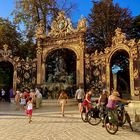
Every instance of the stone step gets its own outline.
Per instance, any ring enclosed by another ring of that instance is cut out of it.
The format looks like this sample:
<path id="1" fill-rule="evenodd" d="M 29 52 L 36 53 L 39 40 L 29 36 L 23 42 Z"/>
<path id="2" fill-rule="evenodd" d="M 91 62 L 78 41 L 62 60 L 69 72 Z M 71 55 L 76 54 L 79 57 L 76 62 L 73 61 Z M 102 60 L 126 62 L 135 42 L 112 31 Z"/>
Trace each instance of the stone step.
<path id="1" fill-rule="evenodd" d="M 59 104 L 58 100 L 56 99 L 43 99 L 42 102 L 42 106 L 58 106 Z M 77 105 L 77 101 L 74 99 L 68 99 L 68 101 L 66 105 L 67 106 L 72 106 Z"/>
<path id="2" fill-rule="evenodd" d="M 57 99 L 43 99 L 42 102 L 42 106 L 58 106 L 59 104 Z M 76 100 L 77 99 L 68 99 L 68 101 L 66 105 L 69 106 L 73 106 L 78 104 Z M 15 104 L 14 98 L 12 98 L 11 100 L 12 101 L 10 102 Z"/>
<path id="3" fill-rule="evenodd" d="M 127 107 L 125 107 L 127 111 L 132 119 L 130 119 L 134 122 L 140 122 L 140 101 L 131 101 L 130 105 L 129 103 Z"/>

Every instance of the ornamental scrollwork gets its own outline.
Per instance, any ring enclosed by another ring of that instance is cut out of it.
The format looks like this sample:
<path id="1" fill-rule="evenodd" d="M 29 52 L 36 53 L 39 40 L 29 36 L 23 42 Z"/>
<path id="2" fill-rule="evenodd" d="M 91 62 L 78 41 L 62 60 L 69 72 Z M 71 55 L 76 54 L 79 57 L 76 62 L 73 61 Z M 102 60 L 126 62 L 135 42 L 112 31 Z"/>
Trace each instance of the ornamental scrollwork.
<path id="1" fill-rule="evenodd" d="M 37 53 L 36 51 L 37 55 L 40 55 L 42 53 L 42 49 L 41 46 L 38 46 L 37 49 Z"/>
<path id="2" fill-rule="evenodd" d="M 100 73 L 98 69 L 96 68 L 93 73 L 95 77 L 96 76 L 99 76 Z"/>
<path id="3" fill-rule="evenodd" d="M 28 72 L 26 72 L 25 71 L 24 76 L 25 79 L 29 79 L 30 76 Z"/>
<path id="4" fill-rule="evenodd" d="M 134 78 L 135 80 L 138 79 L 139 75 L 138 76 L 139 72 L 138 74 L 138 69 L 134 69 Z"/>
<path id="5" fill-rule="evenodd" d="M 64 11 L 62 11 L 58 13 L 58 17 L 53 21 L 51 26 L 51 30 L 48 34 L 48 36 L 54 37 L 64 35 L 71 33 L 75 32 L 74 31 L 74 29 L 70 20 L 70 19 L 65 17 Z"/>
<path id="6" fill-rule="evenodd" d="M 106 81 L 106 75 L 104 74 L 102 74 L 101 79 L 102 79 L 102 83 L 105 83 Z"/>
<path id="7" fill-rule="evenodd" d="M 135 40 L 136 39 L 133 39 L 129 40 L 128 44 L 130 47 L 134 47 L 136 43 Z"/>
<path id="8" fill-rule="evenodd" d="M 89 84 L 90 82 L 90 75 L 87 74 L 86 77 L 86 83 Z"/>
<path id="9" fill-rule="evenodd" d="M 138 57 L 138 52 L 136 47 L 132 48 L 131 48 L 130 52 L 131 56 L 134 60 Z"/>
<path id="10" fill-rule="evenodd" d="M 89 69 L 90 67 L 90 55 L 89 54 L 85 54 L 85 65 L 86 69 Z"/>
<path id="11" fill-rule="evenodd" d="M 8 49 L 8 45 L 6 43 L 4 46 L 3 44 L 3 49 L 0 49 L 0 53 L 4 59 L 9 58 L 7 57 L 12 57 L 12 50 Z"/>
<path id="12" fill-rule="evenodd" d="M 110 52 L 110 48 L 108 47 L 106 48 L 105 49 L 105 54 L 111 53 Z"/>
<path id="13" fill-rule="evenodd" d="M 24 59 L 20 60 L 17 64 L 17 87 L 20 88 L 30 87 L 34 86 L 36 82 L 36 78 L 37 64 L 36 65 L 37 61 L 36 59 L 31 59 L 27 57 L 24 61 Z"/>

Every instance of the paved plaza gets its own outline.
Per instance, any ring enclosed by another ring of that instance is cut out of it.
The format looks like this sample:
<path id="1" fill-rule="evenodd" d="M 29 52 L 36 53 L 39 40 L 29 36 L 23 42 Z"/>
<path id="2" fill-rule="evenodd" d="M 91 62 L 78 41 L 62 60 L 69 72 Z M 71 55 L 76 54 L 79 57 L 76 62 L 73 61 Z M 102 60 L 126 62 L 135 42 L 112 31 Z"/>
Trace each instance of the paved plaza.
<path id="1" fill-rule="evenodd" d="M 127 125 L 123 128 L 119 128 L 119 130 L 116 135 L 112 135 L 108 134 L 104 127 L 103 129 L 100 123 L 98 126 L 92 126 L 87 123 L 81 121 L 77 106 L 67 106 L 66 109 L 66 113 L 65 117 L 61 117 L 60 109 L 59 106 L 46 106 L 34 111 L 33 115 L 33 122 L 29 125 L 28 120 L 23 111 L 15 111 L 15 106 L 14 104 L 4 103 L 0 103 L 0 140 L 140 140 L 140 131 L 137 129 L 135 132 L 131 132 L 131 131 Z"/>

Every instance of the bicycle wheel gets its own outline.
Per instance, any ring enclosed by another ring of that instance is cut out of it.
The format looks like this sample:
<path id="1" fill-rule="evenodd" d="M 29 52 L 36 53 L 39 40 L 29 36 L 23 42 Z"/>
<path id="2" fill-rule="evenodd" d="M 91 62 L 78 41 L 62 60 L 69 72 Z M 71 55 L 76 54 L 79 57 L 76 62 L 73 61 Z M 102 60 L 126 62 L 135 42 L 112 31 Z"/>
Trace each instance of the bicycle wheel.
<path id="1" fill-rule="evenodd" d="M 126 120 L 128 123 L 132 131 L 133 131 L 133 127 L 132 126 L 130 117 L 128 113 L 126 112 L 125 114 Z"/>
<path id="2" fill-rule="evenodd" d="M 88 117 L 87 116 L 88 120 L 88 123 L 92 125 L 98 125 L 101 121 L 101 117 L 100 119 L 99 115 L 94 114 L 97 113 L 93 111 L 95 110 L 90 110 L 87 115 Z"/>
<path id="3" fill-rule="evenodd" d="M 87 122 L 88 121 L 87 112 L 86 114 L 86 109 L 84 107 L 83 110 L 81 113 L 81 120 L 82 118 L 83 122 Z"/>
<path id="4" fill-rule="evenodd" d="M 113 134 L 115 134 L 118 130 L 118 125 L 113 123 L 112 124 L 108 115 L 106 117 L 105 116 L 104 125 L 108 133 Z"/>

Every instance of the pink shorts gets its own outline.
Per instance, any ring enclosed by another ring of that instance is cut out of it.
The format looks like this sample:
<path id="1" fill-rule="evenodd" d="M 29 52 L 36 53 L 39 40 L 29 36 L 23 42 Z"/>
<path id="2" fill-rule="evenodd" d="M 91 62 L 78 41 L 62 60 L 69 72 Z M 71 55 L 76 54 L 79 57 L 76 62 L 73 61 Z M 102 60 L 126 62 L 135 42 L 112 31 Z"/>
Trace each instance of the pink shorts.
<path id="1" fill-rule="evenodd" d="M 33 109 L 32 111 L 32 109 L 30 110 L 26 110 L 26 114 L 32 116 Z"/>

